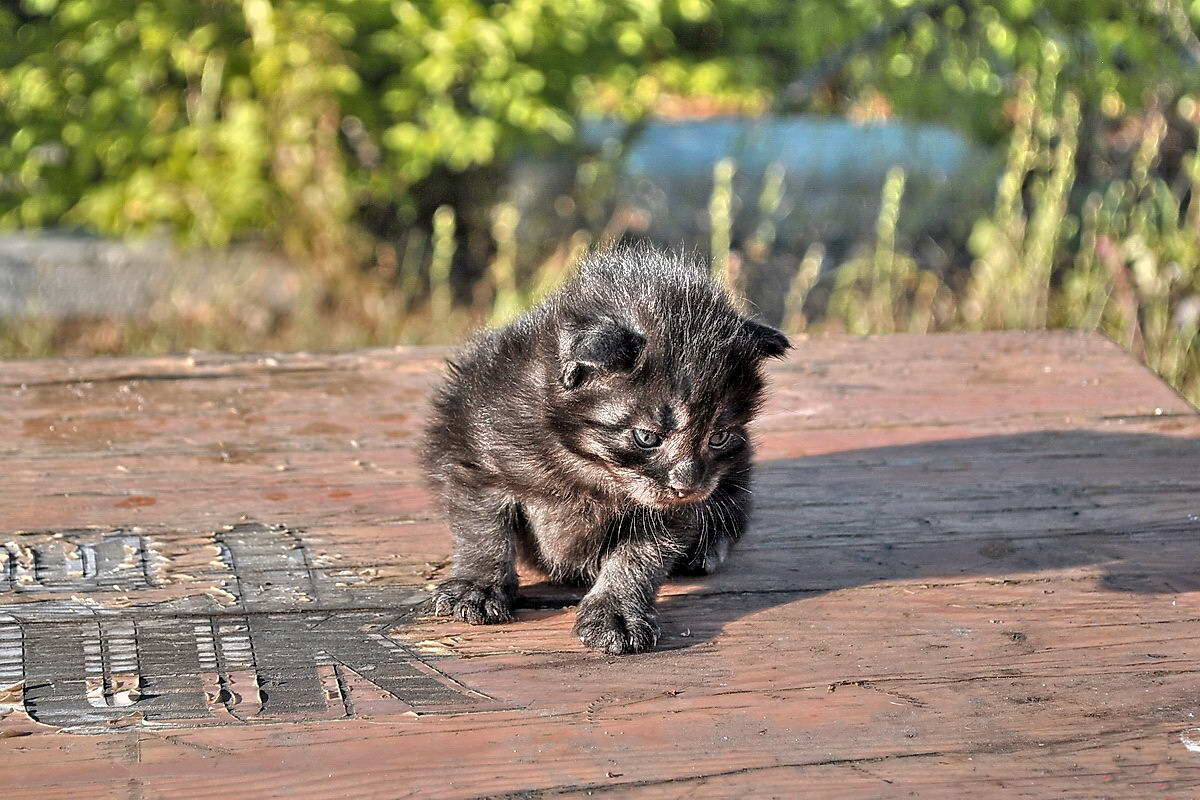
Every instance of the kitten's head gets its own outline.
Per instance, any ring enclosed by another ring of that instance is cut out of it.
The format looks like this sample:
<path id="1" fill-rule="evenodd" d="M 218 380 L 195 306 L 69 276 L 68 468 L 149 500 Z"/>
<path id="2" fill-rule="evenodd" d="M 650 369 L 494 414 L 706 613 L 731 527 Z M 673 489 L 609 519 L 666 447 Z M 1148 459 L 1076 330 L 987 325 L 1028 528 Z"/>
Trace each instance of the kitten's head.
<path id="1" fill-rule="evenodd" d="M 557 348 L 549 377 L 551 425 L 561 444 L 582 464 L 595 483 L 617 497 L 642 506 L 663 509 L 706 499 L 727 472 L 744 470 L 751 450 L 746 426 L 760 406 L 764 385 L 759 364 L 766 358 L 782 356 L 790 345 L 781 332 L 743 317 L 702 270 L 680 259 L 639 247 L 593 254 L 553 303 Z"/>

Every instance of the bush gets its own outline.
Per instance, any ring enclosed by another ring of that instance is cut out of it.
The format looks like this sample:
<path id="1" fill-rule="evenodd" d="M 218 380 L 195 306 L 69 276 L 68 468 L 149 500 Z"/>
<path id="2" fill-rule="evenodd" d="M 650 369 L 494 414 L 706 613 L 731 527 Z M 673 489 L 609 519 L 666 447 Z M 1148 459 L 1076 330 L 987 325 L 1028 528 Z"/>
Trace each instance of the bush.
<path id="1" fill-rule="evenodd" d="M 120 0 L 26 0 L 0 8 L 0 140 L 12 143 L 0 151 L 0 228 L 74 225 L 117 236 L 167 228 L 186 242 L 218 247 L 241 235 L 264 234 L 301 256 L 353 259 L 360 210 L 376 205 L 402 217 L 411 212 L 413 187 L 437 168 L 460 172 L 521 149 L 571 141 L 579 114 L 604 111 L 635 119 L 650 110 L 760 111 L 773 106 L 866 114 L 891 113 L 947 120 L 994 141 L 1007 129 L 1002 98 L 1018 66 L 1039 59 L 1047 40 L 1059 43 L 1063 75 L 1088 106 L 1115 113 L 1141 102 L 1144 87 L 1191 80 L 1180 65 L 1200 50 L 1178 0 L 1150 4 L 957 0 L 914 4 L 897 0 L 668 0 L 159 0 L 132 5 Z"/>

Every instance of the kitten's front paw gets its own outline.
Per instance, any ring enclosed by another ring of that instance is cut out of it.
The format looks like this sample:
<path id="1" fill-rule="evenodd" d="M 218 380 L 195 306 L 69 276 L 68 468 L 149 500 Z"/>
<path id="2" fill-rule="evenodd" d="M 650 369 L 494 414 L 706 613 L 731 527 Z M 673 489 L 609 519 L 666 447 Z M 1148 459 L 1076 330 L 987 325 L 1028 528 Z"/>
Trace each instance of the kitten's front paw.
<path id="1" fill-rule="evenodd" d="M 643 652 L 654 647 L 660 634 L 655 610 L 633 603 L 625 603 L 616 598 L 607 597 L 585 598 L 578 609 L 574 632 L 588 648 L 614 655 Z"/>
<path id="2" fill-rule="evenodd" d="M 513 617 L 512 609 L 513 599 L 511 595 L 500 587 L 476 582 L 465 579 L 454 578 L 445 581 L 438 586 L 433 595 L 433 606 L 435 614 L 442 616 L 453 616 L 471 624 L 493 624 L 511 621 Z"/>

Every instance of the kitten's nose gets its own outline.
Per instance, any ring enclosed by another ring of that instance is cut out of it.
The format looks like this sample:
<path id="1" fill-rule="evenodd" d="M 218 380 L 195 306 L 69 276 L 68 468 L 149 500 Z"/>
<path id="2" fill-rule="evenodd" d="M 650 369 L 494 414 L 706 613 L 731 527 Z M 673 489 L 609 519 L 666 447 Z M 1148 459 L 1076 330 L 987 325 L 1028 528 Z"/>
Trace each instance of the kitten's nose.
<path id="1" fill-rule="evenodd" d="M 688 462 L 677 466 L 670 471 L 667 484 L 668 488 L 674 493 L 677 498 L 683 498 L 695 493 L 704 477 L 702 467 L 694 462 Z"/>

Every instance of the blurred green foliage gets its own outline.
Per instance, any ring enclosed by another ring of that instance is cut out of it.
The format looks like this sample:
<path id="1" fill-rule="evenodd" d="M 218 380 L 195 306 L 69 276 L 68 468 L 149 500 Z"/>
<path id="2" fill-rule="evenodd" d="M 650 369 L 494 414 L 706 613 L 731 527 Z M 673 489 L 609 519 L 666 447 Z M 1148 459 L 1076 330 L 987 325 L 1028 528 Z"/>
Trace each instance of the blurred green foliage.
<path id="1" fill-rule="evenodd" d="M 899 116 L 947 123 L 1007 152 L 992 211 L 976 219 L 958 275 L 923 264 L 896 232 L 905 211 L 906 174 L 894 169 L 884 183 L 875 240 L 828 270 L 821 242 L 797 260 L 784 318 L 791 330 L 874 332 L 1060 326 L 1100 329 L 1138 355 L 1194 400 L 1200 397 L 1200 154 L 1196 146 L 1200 0 L 1000 0 L 154 0 L 21 0 L 0 5 L 0 229 L 75 226 L 114 237 L 168 231 L 186 244 L 219 248 L 239 238 L 262 237 L 312 268 L 297 277 L 290 313 L 272 316 L 232 285 L 205 299 L 165 301 L 136 322 L 26 320 L 0 326 L 0 354 L 358 346 L 388 342 L 456 338 L 474 324 L 503 321 L 554 286 L 588 243 L 619 236 L 631 222 L 609 204 L 614 165 L 580 161 L 579 227 L 538 264 L 518 264 L 516 208 L 488 196 L 481 169 L 521 150 L 571 146 L 581 117 L 808 111 L 868 119 Z M 764 178 L 758 228 L 747 243 L 730 239 L 735 163 L 719 163 L 709 206 L 714 270 L 737 289 L 775 247 L 774 217 L 785 175 Z M 478 263 L 472 286 L 455 286 L 453 266 L 466 253 Z M 434 191 L 435 181 L 458 183 L 458 191 Z M 1171 120 L 1187 134 L 1172 141 Z M 413 225 L 423 204 L 426 226 Z"/>
<path id="2" fill-rule="evenodd" d="M 241 234 L 262 234 L 318 262 L 355 256 L 356 221 L 369 205 L 405 212 L 415 186 L 435 169 L 458 171 L 492 162 L 518 148 L 570 142 L 580 114 L 605 111 L 633 119 L 679 102 L 700 102 L 709 111 L 757 111 L 778 107 L 837 112 L 882 103 L 887 113 L 948 121 L 989 141 L 1004 135 L 1007 85 L 1023 64 L 1040 62 L 1049 41 L 1060 53 L 1060 83 L 1070 86 L 1086 107 L 1117 115 L 1144 102 L 1146 90 L 1187 80 L 1184 63 L 1200 51 L 1180 0 L 1134 3 L 1100 0 L 915 2 L 908 0 L 367 0 L 23 0 L 0 7 L 0 149 L 0 229 L 68 224 L 118 236 L 167 229 L 186 242 L 220 247 Z"/>

